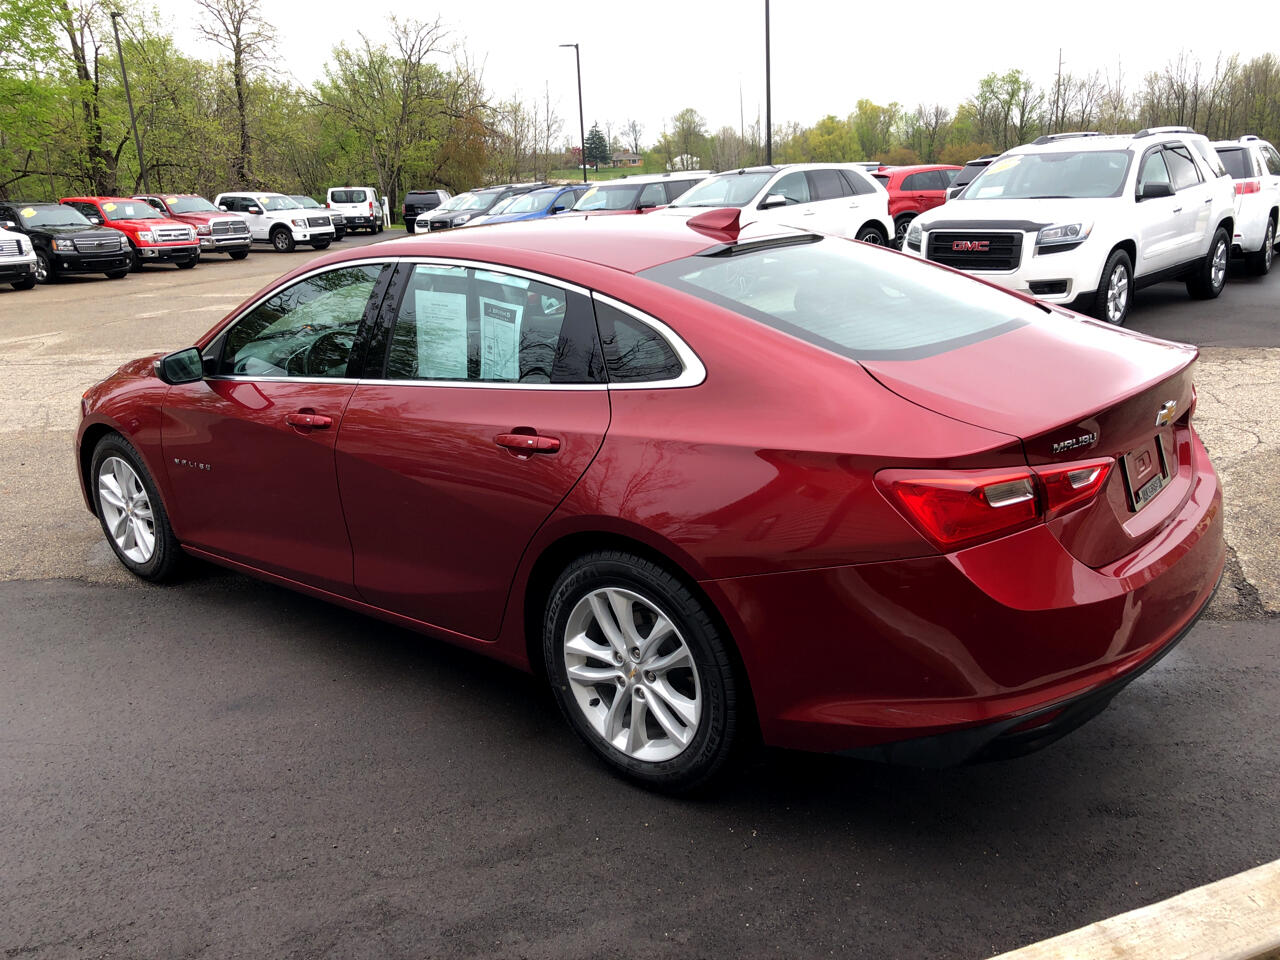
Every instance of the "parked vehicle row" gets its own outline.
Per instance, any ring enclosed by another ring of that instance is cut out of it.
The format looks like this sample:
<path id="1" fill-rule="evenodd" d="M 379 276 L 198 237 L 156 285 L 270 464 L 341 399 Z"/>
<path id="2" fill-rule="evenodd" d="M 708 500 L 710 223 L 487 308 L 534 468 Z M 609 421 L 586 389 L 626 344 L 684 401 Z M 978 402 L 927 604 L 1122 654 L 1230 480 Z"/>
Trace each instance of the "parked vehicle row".
<path id="1" fill-rule="evenodd" d="M 1247 258 L 1256 272 L 1270 270 L 1280 199 L 1280 155 L 1256 137 L 1218 145 L 1232 158 L 1235 179 L 1213 144 L 1187 127 L 1146 128 L 1134 135 L 1101 135 L 1090 132 L 1055 134 L 1009 150 L 984 166 L 958 196 L 910 221 L 904 240 L 905 253 L 969 272 L 1014 291 L 1052 303 L 1061 304 L 1118 325 L 1125 322 L 1136 289 L 1165 280 L 1182 280 L 1193 299 L 1217 298 L 1226 283 L 1231 253 Z"/>

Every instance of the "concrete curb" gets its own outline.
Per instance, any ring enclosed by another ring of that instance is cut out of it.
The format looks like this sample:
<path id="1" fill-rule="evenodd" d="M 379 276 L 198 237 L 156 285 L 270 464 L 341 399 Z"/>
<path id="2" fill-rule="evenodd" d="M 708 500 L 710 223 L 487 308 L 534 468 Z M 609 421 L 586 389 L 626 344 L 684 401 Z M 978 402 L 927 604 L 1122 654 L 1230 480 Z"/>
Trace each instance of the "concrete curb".
<path id="1" fill-rule="evenodd" d="M 999 956 L 991 960 L 1280 960 L 1280 859 L 1165 900 Z"/>

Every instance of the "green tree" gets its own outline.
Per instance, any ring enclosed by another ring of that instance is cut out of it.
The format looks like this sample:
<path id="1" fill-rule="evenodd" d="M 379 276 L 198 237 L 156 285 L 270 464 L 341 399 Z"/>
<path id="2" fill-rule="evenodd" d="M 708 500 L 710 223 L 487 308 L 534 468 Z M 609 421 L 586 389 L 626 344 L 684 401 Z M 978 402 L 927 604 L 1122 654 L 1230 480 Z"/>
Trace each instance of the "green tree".
<path id="1" fill-rule="evenodd" d="M 586 137 L 585 146 L 584 163 L 597 166 L 602 163 L 607 163 L 611 161 L 612 157 L 608 142 L 597 124 L 594 123 Z"/>

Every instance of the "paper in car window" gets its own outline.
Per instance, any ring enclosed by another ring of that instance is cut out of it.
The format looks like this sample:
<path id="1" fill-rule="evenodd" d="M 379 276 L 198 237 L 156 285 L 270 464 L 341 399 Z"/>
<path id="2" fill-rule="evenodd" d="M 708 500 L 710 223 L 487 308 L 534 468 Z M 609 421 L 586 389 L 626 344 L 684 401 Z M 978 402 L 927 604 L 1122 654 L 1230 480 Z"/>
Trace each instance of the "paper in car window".
<path id="1" fill-rule="evenodd" d="M 164 199 L 167 204 L 172 204 L 178 201 L 178 197 L 169 197 Z"/>
<path id="2" fill-rule="evenodd" d="M 996 174 L 1011 169 L 1019 163 L 1021 158 L 1018 155 L 1004 158 L 993 163 L 988 166 L 986 173 L 991 174 Z"/>
<path id="3" fill-rule="evenodd" d="M 19 211 L 20 215 L 25 219 L 29 219 L 35 215 L 36 210 L 30 206 Z"/>
<path id="4" fill-rule="evenodd" d="M 103 205 L 103 209 L 108 212 L 112 212 L 117 208 L 116 204 L 108 202 Z"/>
<path id="5" fill-rule="evenodd" d="M 486 297 L 479 297 L 481 316 L 481 379 L 514 382 L 519 380 L 517 350 L 524 306 L 503 302 Z"/>
<path id="6" fill-rule="evenodd" d="M 465 294 L 417 289 L 414 293 L 414 307 L 417 324 L 418 377 L 422 379 L 467 380 L 467 327 Z"/>

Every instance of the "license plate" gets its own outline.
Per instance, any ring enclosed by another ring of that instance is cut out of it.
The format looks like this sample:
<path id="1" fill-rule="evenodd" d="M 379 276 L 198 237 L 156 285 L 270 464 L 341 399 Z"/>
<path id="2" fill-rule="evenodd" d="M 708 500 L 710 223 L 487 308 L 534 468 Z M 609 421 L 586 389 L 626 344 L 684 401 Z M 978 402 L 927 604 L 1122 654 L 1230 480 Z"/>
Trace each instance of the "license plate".
<path id="1" fill-rule="evenodd" d="M 1131 507 L 1135 512 L 1141 509 L 1161 491 L 1170 477 L 1161 438 L 1157 436 L 1121 457 L 1121 466 Z"/>

